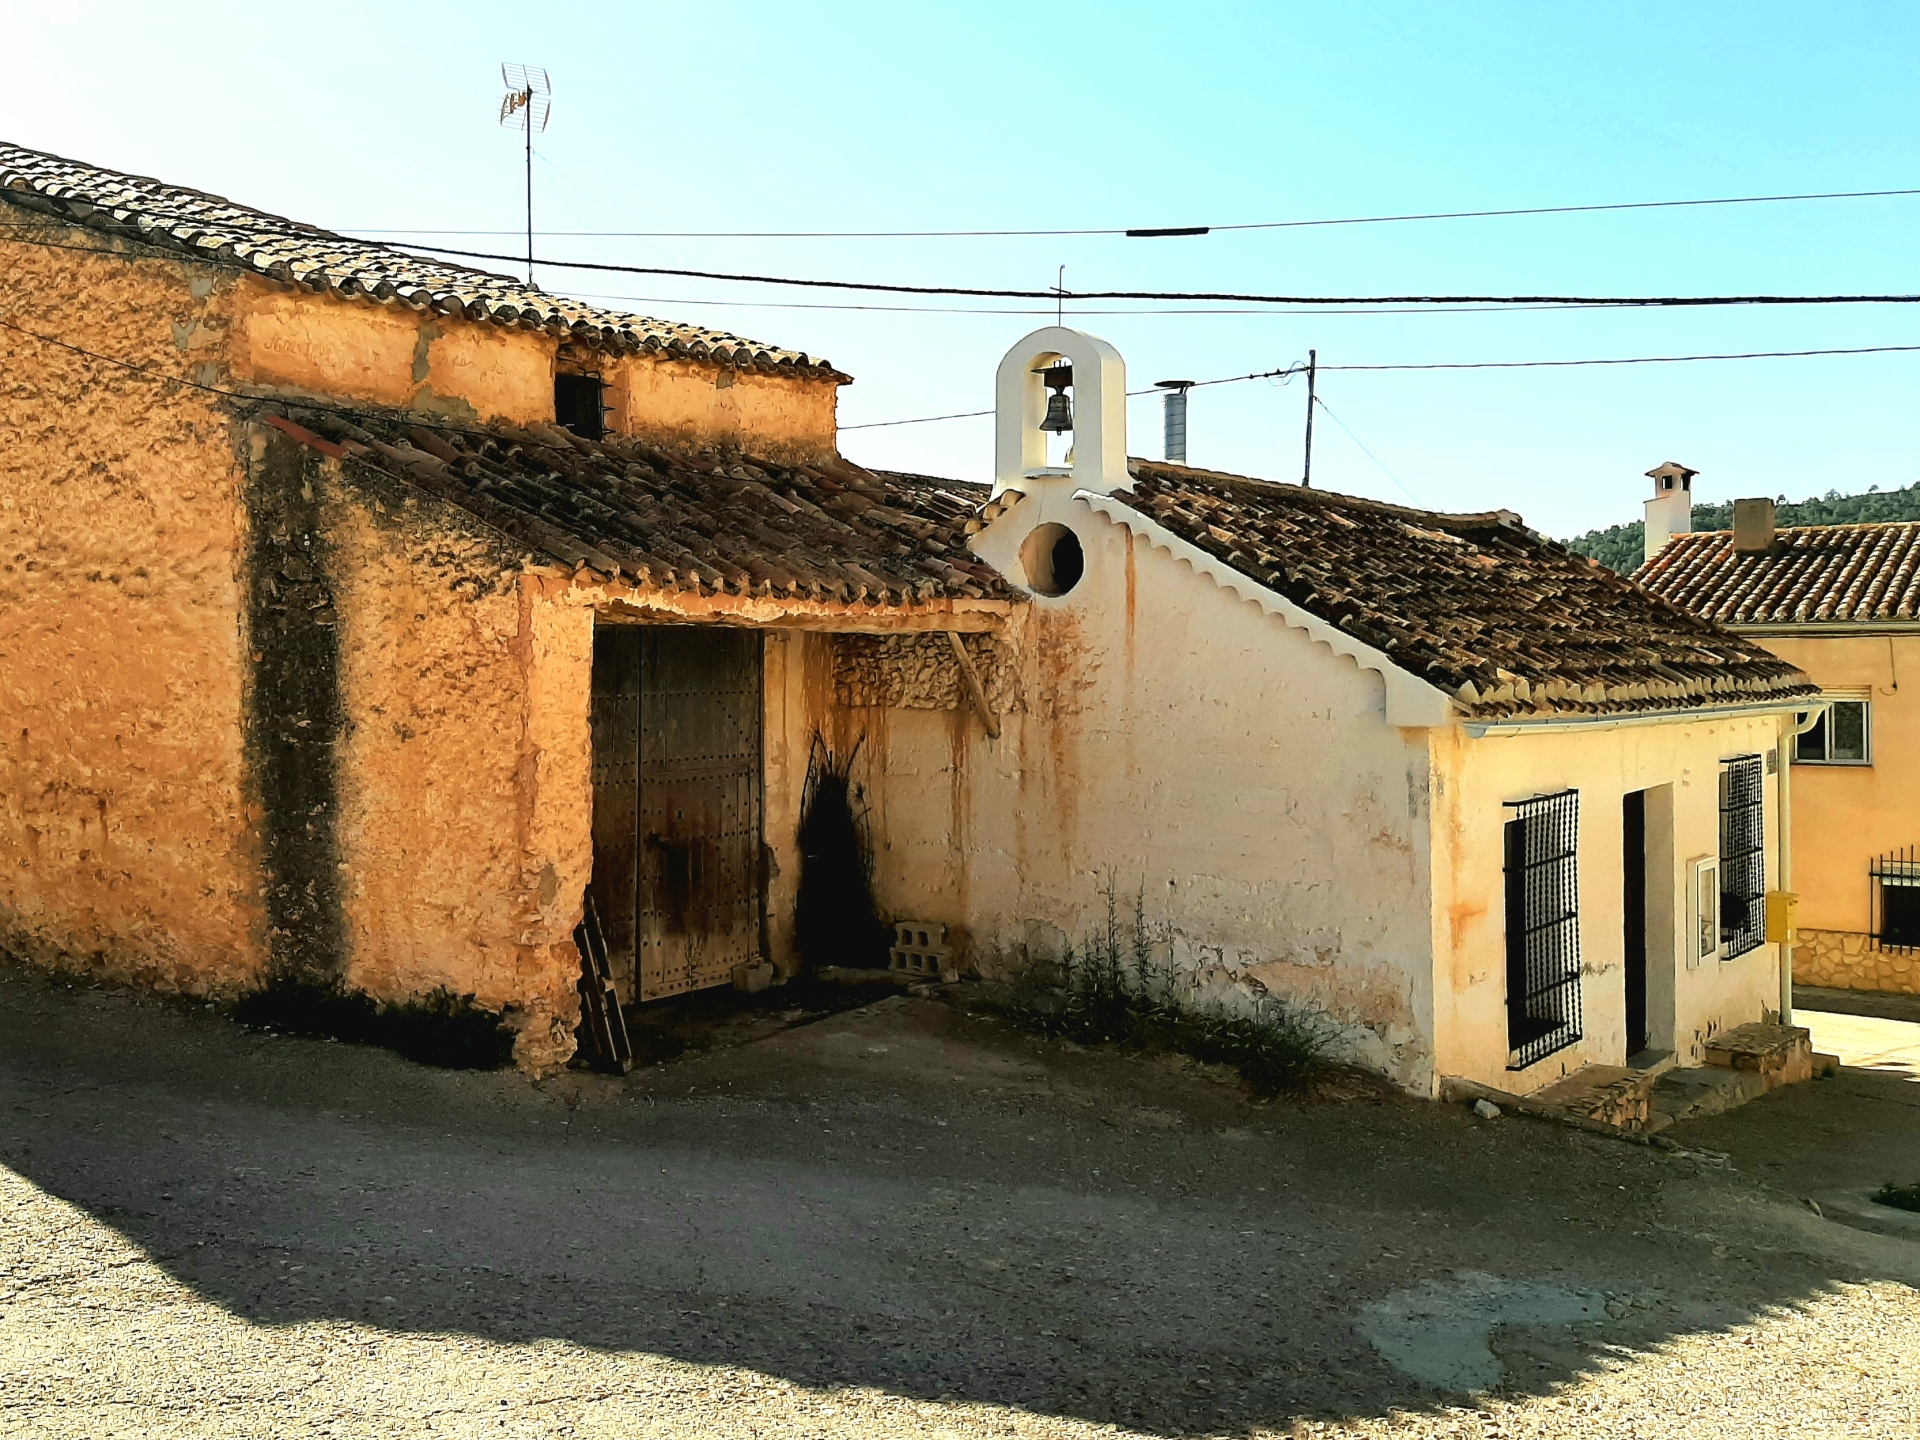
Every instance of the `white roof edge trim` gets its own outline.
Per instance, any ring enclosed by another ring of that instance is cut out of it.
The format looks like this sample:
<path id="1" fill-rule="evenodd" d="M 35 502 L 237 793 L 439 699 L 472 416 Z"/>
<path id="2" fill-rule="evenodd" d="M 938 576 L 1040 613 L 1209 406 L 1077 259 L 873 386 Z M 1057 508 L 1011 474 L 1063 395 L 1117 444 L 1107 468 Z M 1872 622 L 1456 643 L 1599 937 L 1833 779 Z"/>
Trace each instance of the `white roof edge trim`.
<path id="1" fill-rule="evenodd" d="M 1462 725 L 1469 738 L 1504 737 L 1538 732 L 1575 730 L 1587 732 L 1664 723 L 1709 723 L 1721 720 L 1753 718 L 1766 715 L 1827 709 L 1830 696 L 1802 697 L 1718 708 L 1673 709 L 1625 714 L 1551 716 L 1534 719 L 1467 721 Z"/>
<path id="2" fill-rule="evenodd" d="M 1361 642 L 1172 532 L 1115 497 L 1078 489 L 1072 498 L 1085 502 L 1093 511 L 1142 538 L 1224 589 L 1306 634 L 1312 640 L 1380 675 L 1385 683 L 1385 719 L 1389 725 L 1406 728 L 1437 728 L 1451 725 L 1457 719 L 1453 703 L 1442 690 L 1404 670 L 1383 652 Z"/>

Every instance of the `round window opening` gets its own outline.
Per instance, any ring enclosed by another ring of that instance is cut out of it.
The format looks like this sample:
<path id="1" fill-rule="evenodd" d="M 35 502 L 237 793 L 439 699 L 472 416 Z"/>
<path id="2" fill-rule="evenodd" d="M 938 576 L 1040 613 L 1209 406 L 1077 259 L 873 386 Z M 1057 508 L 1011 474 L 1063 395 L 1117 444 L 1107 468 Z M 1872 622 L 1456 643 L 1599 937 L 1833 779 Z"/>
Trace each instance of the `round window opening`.
<path id="1" fill-rule="evenodd" d="M 1078 584 L 1084 573 L 1084 553 L 1077 535 L 1067 527 L 1053 522 L 1035 527 L 1022 544 L 1021 557 L 1029 588 L 1039 594 L 1052 597 L 1066 594 Z"/>

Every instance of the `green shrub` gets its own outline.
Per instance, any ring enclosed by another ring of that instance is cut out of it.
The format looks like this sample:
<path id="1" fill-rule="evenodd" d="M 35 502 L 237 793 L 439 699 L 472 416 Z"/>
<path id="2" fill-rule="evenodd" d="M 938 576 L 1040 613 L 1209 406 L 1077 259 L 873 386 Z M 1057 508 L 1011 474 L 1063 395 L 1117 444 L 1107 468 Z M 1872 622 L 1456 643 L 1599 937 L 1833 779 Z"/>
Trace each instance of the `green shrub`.
<path id="1" fill-rule="evenodd" d="M 1111 875 L 1105 887 L 1107 913 L 1104 929 L 1067 948 L 1059 962 L 1026 964 L 1001 1007 L 1017 1022 L 1039 1033 L 1084 1044 L 1111 1044 L 1181 1053 L 1205 1062 L 1232 1065 L 1253 1090 L 1270 1096 L 1306 1089 L 1327 1063 L 1333 1028 L 1323 1016 L 1262 994 L 1247 1011 L 1194 1000 L 1191 983 L 1171 963 L 1171 927 L 1149 924 L 1142 895 L 1136 895 L 1130 921 L 1123 923 Z"/>
<path id="2" fill-rule="evenodd" d="M 1901 1186 L 1888 1181 L 1871 1198 L 1876 1203 L 1906 1211 L 1920 1213 L 1920 1183 Z"/>

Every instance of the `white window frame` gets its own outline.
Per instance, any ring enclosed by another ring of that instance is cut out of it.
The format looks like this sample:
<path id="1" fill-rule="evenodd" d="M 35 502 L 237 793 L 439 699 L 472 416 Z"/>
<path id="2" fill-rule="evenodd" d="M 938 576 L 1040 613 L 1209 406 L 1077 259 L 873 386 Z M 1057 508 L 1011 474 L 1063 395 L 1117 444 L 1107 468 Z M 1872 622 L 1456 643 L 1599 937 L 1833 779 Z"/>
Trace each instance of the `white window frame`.
<path id="1" fill-rule="evenodd" d="M 1873 763 L 1873 709 L 1870 695 L 1863 693 L 1822 695 L 1829 704 L 1820 724 L 1820 735 L 1829 754 L 1821 758 L 1807 758 L 1800 755 L 1800 743 L 1804 736 L 1794 736 L 1792 743 L 1792 764 L 1852 767 L 1870 767 Z M 1832 716 L 1834 705 L 1860 705 L 1862 713 L 1862 759 L 1831 758 Z"/>
<path id="2" fill-rule="evenodd" d="M 1722 958 L 1725 949 L 1720 932 L 1720 868 L 1718 855 L 1695 857 L 1687 863 L 1687 929 L 1684 939 L 1687 968 L 1697 968 L 1706 961 Z"/>

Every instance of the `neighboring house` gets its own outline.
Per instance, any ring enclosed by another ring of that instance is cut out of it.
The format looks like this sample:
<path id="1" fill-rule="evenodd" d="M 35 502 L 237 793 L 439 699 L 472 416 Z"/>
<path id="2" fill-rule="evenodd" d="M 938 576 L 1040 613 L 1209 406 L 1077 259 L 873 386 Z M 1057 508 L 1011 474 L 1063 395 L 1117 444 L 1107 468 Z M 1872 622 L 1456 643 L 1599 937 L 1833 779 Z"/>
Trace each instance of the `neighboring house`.
<path id="1" fill-rule="evenodd" d="M 1124 364 L 1102 340 L 1054 326 L 1020 341 L 1001 366 L 993 486 L 867 471 L 836 453 L 833 411 L 841 374 L 805 356 L 557 299 L 510 281 L 335 237 L 213 198 L 19 149 L 0 148 L 7 387 L 0 397 L 0 940 L 41 963 L 212 996 L 302 977 L 397 1001 L 444 988 L 506 1015 L 530 1071 L 564 1060 L 578 1012 L 572 932 L 590 892 L 607 922 L 620 996 L 631 1003 L 732 979 L 765 961 L 794 974 L 799 805 L 814 741 L 857 759 L 881 908 L 946 928 L 968 964 L 989 971 L 1057 953 L 1104 922 L 1112 888 L 1139 899 L 1197 993 L 1235 1004 L 1265 992 L 1324 1010 L 1352 1057 L 1427 1095 L 1448 1075 L 1531 1092 L 1585 1065 L 1668 1051 L 1699 1061 L 1712 1034 L 1778 1012 L 1782 957 L 1763 929 L 1764 896 L 1787 867 L 1775 758 L 1814 688 L 1794 667 L 1540 538 L 1511 513 L 1439 514 L 1127 457 Z M 1066 426 L 1074 447 L 1050 465 L 1049 434 Z"/>
<path id="2" fill-rule="evenodd" d="M 1793 976 L 1801 983 L 1875 991 L 1920 993 L 1920 521 L 1774 528 L 1774 501 L 1738 500 L 1733 530 L 1694 534 L 1685 522 L 1659 547 L 1653 545 L 1635 578 L 1653 593 L 1759 642 L 1813 677 L 1828 705 L 1794 741 L 1790 809 L 1794 859 L 1792 887 L 1800 896 Z"/>

